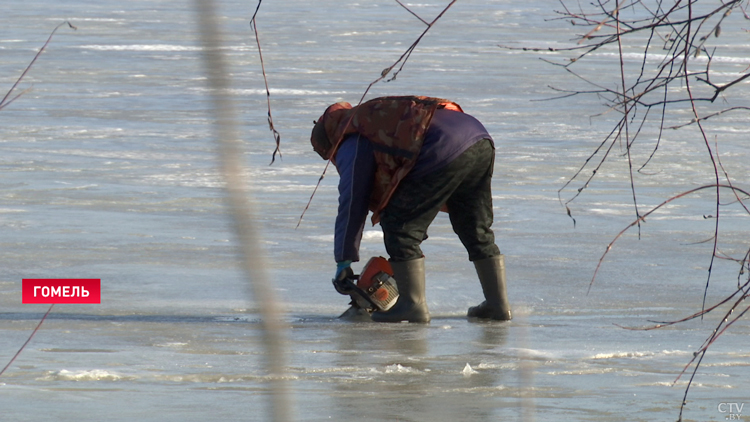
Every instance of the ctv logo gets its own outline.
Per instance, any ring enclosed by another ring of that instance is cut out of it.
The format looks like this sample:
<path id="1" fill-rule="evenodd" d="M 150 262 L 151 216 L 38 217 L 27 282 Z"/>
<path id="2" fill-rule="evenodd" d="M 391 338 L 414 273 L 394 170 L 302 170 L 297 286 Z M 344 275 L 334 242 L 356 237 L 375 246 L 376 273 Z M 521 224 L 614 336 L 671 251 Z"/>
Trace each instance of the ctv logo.
<path id="1" fill-rule="evenodd" d="M 745 403 L 728 403 L 724 402 L 718 404 L 718 409 L 719 413 L 726 414 L 725 420 L 742 420 L 742 413 Z"/>
<path id="2" fill-rule="evenodd" d="M 59 303 L 74 304 L 85 304 L 100 303 L 100 279 L 22 279 L 22 303 L 27 304 L 55 304 Z"/>

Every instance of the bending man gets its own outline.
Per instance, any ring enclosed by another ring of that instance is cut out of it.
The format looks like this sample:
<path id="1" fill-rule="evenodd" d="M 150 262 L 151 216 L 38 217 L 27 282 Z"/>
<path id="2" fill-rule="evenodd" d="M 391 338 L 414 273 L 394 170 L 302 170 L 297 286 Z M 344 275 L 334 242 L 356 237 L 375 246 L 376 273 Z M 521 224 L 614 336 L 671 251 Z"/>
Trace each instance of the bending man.
<path id="1" fill-rule="evenodd" d="M 453 229 L 467 250 L 469 259 L 474 263 L 486 300 L 468 311 L 468 317 L 502 320 L 511 320 L 511 312 L 507 297 L 503 256 L 498 249 L 491 227 L 493 220 L 491 181 L 494 164 L 494 143 L 484 126 L 453 102 L 436 98 L 404 96 L 376 98 L 353 108 L 349 103 L 336 103 L 327 108 L 313 128 L 311 140 L 314 149 L 322 158 L 333 162 L 340 174 L 338 215 L 336 220 L 334 253 L 337 264 L 336 277 L 359 259 L 359 247 L 368 212 L 373 211 L 372 222 L 381 224 L 385 244 L 399 292 L 399 299 L 390 310 L 372 313 L 372 320 L 382 322 L 429 322 L 430 316 L 425 299 L 425 280 L 424 257 L 420 248 L 428 227 L 441 209 L 448 211 Z"/>

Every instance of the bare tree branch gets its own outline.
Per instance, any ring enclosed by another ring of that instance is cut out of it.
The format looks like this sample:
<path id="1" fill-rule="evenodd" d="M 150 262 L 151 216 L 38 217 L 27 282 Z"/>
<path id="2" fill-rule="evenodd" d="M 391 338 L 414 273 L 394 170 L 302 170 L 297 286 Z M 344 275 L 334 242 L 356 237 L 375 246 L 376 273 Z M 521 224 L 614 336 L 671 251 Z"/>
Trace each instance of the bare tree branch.
<path id="1" fill-rule="evenodd" d="M 427 27 L 402 55 L 390 66 L 382 70 L 379 77 L 369 84 L 360 98 L 357 105 L 361 104 L 371 88 L 377 83 L 382 81 L 389 82 L 395 80 L 397 76 L 403 69 L 410 56 L 424 36 L 447 11 L 455 4 L 457 0 L 452 0 L 427 26 Z M 299 227 L 305 214 L 309 208 L 316 193 L 330 165 L 330 159 L 329 159 L 311 195 L 309 200 L 300 216 L 296 227 Z M 333 142 L 335 146 L 344 139 L 339 139 Z M 389 74 L 393 74 L 390 79 L 385 79 Z M 400 67 L 395 72 L 393 71 L 400 63 Z M 350 120 L 347 125 L 351 122 L 351 117 Z"/>
<path id="2" fill-rule="evenodd" d="M 262 73 L 264 80 L 267 99 L 267 119 L 270 131 L 272 132 L 276 145 L 272 155 L 272 159 L 270 164 L 274 164 L 277 152 L 281 158 L 280 146 L 281 138 L 280 134 L 275 127 L 273 121 L 271 109 L 270 92 L 262 52 L 257 26 L 256 20 L 262 1 L 263 0 L 259 0 L 255 11 L 250 21 L 250 25 L 254 33 L 258 50 Z"/>
<path id="3" fill-rule="evenodd" d="M 750 112 L 750 105 L 732 105 L 719 110 L 710 106 L 730 91 L 741 100 L 747 97 L 747 81 L 750 77 L 750 65 L 727 82 L 715 82 L 714 59 L 718 46 L 712 46 L 713 40 L 721 36 L 722 30 L 737 9 L 745 19 L 750 19 L 746 11 L 750 0 L 729 0 L 716 4 L 698 0 L 675 0 L 668 3 L 661 0 L 595 0 L 587 6 L 577 3 L 575 8 L 569 7 L 561 0 L 561 8 L 556 19 L 565 20 L 585 30 L 574 47 L 553 49 L 527 48 L 526 51 L 553 51 L 559 53 L 575 53 L 573 57 L 555 62 L 544 60 L 564 69 L 592 89 L 552 89 L 561 94 L 554 99 L 596 95 L 606 109 L 601 114 L 619 114 L 611 129 L 558 191 L 559 200 L 574 223 L 572 205 L 604 171 L 615 144 L 625 145 L 624 158 L 627 162 L 630 193 L 635 213 L 635 219 L 609 243 L 600 258 L 589 286 L 590 291 L 605 258 L 624 233 L 637 226 L 647 217 L 669 203 L 697 192 L 712 190 L 714 215 L 707 217 L 714 219 L 713 235 L 705 242 L 712 242 L 712 251 L 708 265 L 701 311 L 669 325 L 705 316 L 740 295 L 722 321 L 680 374 L 695 365 L 679 411 L 681 420 L 687 395 L 697 370 L 710 346 L 735 322 L 746 314 L 749 309 L 739 310 L 748 293 L 748 283 L 741 283 L 750 259 L 750 245 L 744 257 L 734 258 L 720 251 L 722 208 L 730 203 L 739 203 L 748 216 L 750 209 L 746 204 L 749 197 L 747 187 L 739 187 L 719 158 L 717 138 L 712 144 L 705 122 L 710 119 L 718 119 L 729 113 Z M 648 176 L 643 170 L 661 150 L 665 128 L 677 130 L 688 126 L 694 127 L 710 164 L 711 179 L 700 187 L 686 190 L 642 214 L 639 209 L 635 173 Z M 739 263 L 738 290 L 715 306 L 706 307 L 706 300 L 716 260 L 727 260 Z M 603 51 L 615 51 L 619 72 L 607 72 L 586 77 L 585 68 L 576 70 L 581 62 Z M 642 134 L 656 132 L 656 137 L 644 162 L 636 167 L 633 162 Z M 689 121 L 668 122 L 668 113 L 674 111 L 688 112 L 691 117 Z M 626 47 L 641 54 L 636 67 L 626 60 Z M 728 190 L 732 200 L 722 199 Z M 562 197 L 568 191 L 572 192 L 566 201 Z M 658 324 L 647 329 L 659 328 L 668 324 Z M 735 311 L 740 311 L 730 320 L 729 315 Z"/>
<path id="4" fill-rule="evenodd" d="M 39 57 L 45 50 L 48 45 L 59 28 L 65 25 L 76 31 L 78 29 L 69 22 L 65 21 L 54 28 L 47 40 L 40 49 L 29 64 L 24 70 L 20 76 L 6 94 L 2 100 L 0 100 L 0 110 L 17 99 L 25 93 L 29 91 L 29 89 L 25 90 L 9 100 L 10 95 L 16 88 L 31 69 Z"/>

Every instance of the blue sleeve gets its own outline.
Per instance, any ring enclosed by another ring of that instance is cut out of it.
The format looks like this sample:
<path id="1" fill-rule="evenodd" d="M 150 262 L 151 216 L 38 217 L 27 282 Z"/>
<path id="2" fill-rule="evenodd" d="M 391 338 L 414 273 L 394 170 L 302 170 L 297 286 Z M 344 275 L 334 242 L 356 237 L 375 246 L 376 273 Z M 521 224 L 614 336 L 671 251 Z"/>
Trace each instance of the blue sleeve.
<path id="1" fill-rule="evenodd" d="M 373 185 L 376 166 L 372 146 L 369 140 L 356 134 L 350 136 L 342 142 L 336 154 L 336 166 L 340 176 L 339 187 L 339 204 L 335 227 L 334 255 L 337 262 L 348 260 L 355 262 L 359 261 L 359 250 L 362 234 L 369 210 L 369 202 Z"/>

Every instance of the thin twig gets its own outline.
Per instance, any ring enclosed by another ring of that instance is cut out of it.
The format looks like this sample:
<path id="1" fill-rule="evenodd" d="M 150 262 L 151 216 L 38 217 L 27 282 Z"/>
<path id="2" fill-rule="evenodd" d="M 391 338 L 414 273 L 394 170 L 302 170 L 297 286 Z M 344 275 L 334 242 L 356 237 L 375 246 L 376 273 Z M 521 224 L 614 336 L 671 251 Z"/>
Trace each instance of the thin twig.
<path id="1" fill-rule="evenodd" d="M 54 28 L 46 41 L 16 81 L 0 102 L 0 110 L 17 99 L 26 92 L 28 91 L 28 89 L 19 94 L 12 99 L 8 100 L 11 94 L 30 70 L 36 61 L 50 43 L 54 35 L 60 27 L 67 25 L 74 30 L 78 29 L 69 22 L 65 21 Z"/>
<path id="2" fill-rule="evenodd" d="M 691 101 L 691 109 L 705 144 L 714 172 L 715 177 L 716 195 L 715 233 L 714 236 L 713 250 L 708 270 L 703 299 L 703 308 L 706 300 L 718 244 L 719 232 L 720 200 L 720 182 L 718 166 L 709 142 L 708 137 L 702 124 L 695 102 Z M 692 101 L 693 95 L 690 80 L 686 70 L 684 78 L 684 83 L 689 97 Z M 690 44 L 685 43 L 684 52 L 684 61 L 685 71 L 687 68 L 688 58 L 690 54 Z M 689 40 L 692 26 L 691 21 L 687 24 L 687 37 Z M 692 2 L 688 6 L 689 17 L 692 17 Z"/>
<path id="3" fill-rule="evenodd" d="M 355 107 L 361 105 L 371 88 L 377 83 L 384 80 L 393 70 L 400 63 L 399 69 L 395 71 L 390 79 L 386 80 L 386 83 L 396 79 L 399 72 L 403 69 L 411 54 L 424 36 L 445 13 L 455 4 L 457 0 L 452 0 L 427 26 L 427 27 L 420 35 L 392 65 L 382 70 L 380 76 L 370 83 L 365 90 Z M 298 228 L 311 204 L 314 196 L 323 180 L 331 162 L 329 158 L 308 202 L 299 218 L 298 222 L 296 226 Z M 333 141 L 334 150 L 344 138 Z M 354 116 L 352 115 L 346 125 L 347 126 L 350 124 Z"/>
<path id="4" fill-rule="evenodd" d="M 0 371 L 0 376 L 2 376 L 5 372 L 12 364 L 25 348 L 39 329 L 45 320 L 52 310 L 55 304 L 51 304 L 51 305 L 40 321 L 30 335 L 26 341 L 16 353 L 6 366 Z"/>
<path id="5" fill-rule="evenodd" d="M 632 222 L 618 233 L 615 237 L 607 246 L 605 251 L 600 258 L 597 265 L 589 285 L 588 291 L 589 293 L 597 276 L 599 270 L 606 256 L 620 237 L 626 233 L 631 228 L 636 225 L 641 221 L 645 221 L 646 217 L 668 204 L 676 200 L 697 192 L 710 188 L 715 189 L 727 189 L 734 190 L 750 197 L 750 193 L 739 188 L 729 185 L 714 185 L 712 184 L 694 188 L 674 196 L 664 201 L 655 207 L 640 215 L 636 220 Z"/>
<path id="6" fill-rule="evenodd" d="M 419 16 L 405 5 L 399 0 L 394 0 L 411 14 L 421 21 L 424 24 L 429 26 L 430 24 Z"/>
<path id="7" fill-rule="evenodd" d="M 250 21 L 250 25 L 254 33 L 258 50 L 262 73 L 264 80 L 267 99 L 267 119 L 270 131 L 272 132 L 276 145 L 272 155 L 272 159 L 270 164 L 274 164 L 277 152 L 281 158 L 280 146 L 281 138 L 280 134 L 276 129 L 273 122 L 271 108 L 270 91 L 267 76 L 265 69 L 261 46 L 257 27 L 256 18 L 263 0 L 259 0 L 255 11 Z"/>

